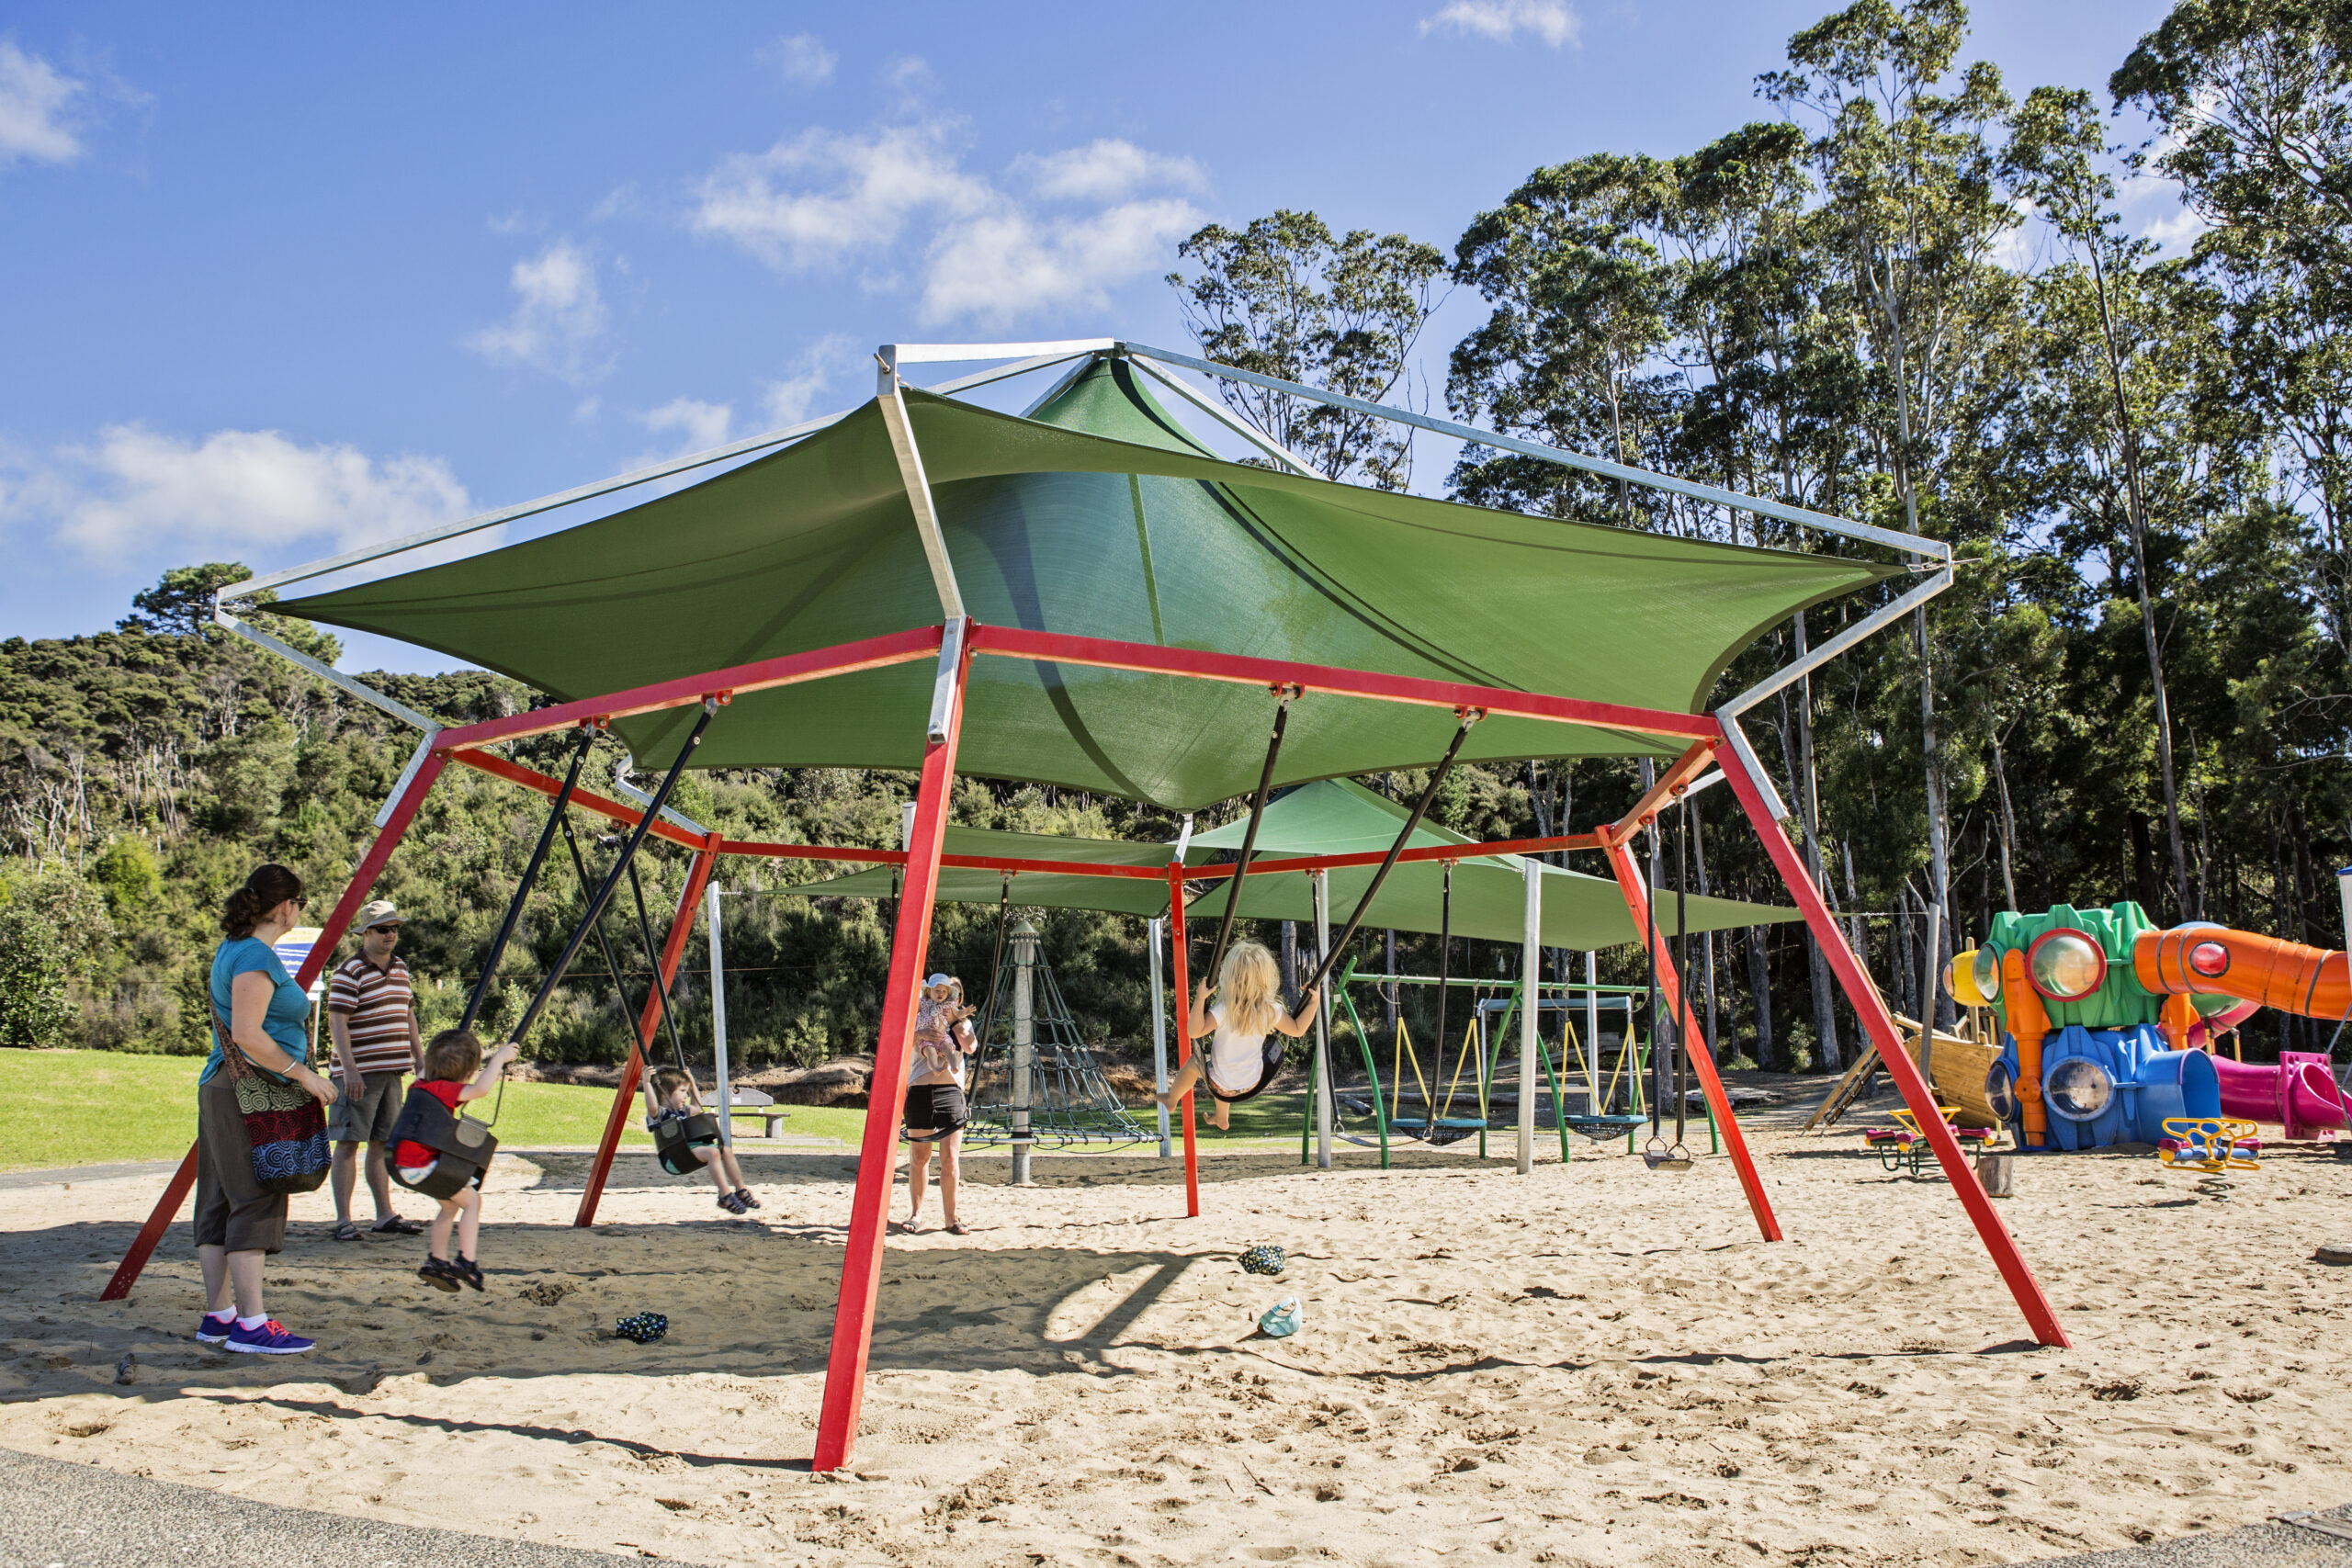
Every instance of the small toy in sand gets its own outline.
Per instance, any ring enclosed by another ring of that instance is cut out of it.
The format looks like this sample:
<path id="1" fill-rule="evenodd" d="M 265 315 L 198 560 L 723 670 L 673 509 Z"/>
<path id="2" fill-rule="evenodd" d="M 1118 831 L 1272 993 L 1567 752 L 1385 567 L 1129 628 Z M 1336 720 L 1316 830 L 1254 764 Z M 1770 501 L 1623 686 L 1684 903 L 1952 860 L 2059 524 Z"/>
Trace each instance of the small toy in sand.
<path id="1" fill-rule="evenodd" d="M 621 1318 L 616 1324 L 616 1335 L 642 1345 L 653 1343 L 665 1336 L 669 1325 L 666 1315 L 656 1313 L 646 1312 Z"/>
<path id="2" fill-rule="evenodd" d="M 1303 1325 L 1303 1314 L 1299 1302 L 1295 1296 L 1285 1296 L 1259 1318 L 1259 1326 L 1261 1332 L 1272 1337 L 1287 1337 L 1296 1333 Z"/>
<path id="3" fill-rule="evenodd" d="M 1286 1253 L 1280 1246 L 1260 1244 L 1249 1247 L 1240 1254 L 1238 1261 L 1246 1272 L 1272 1276 L 1281 1275 L 1286 1265 Z"/>

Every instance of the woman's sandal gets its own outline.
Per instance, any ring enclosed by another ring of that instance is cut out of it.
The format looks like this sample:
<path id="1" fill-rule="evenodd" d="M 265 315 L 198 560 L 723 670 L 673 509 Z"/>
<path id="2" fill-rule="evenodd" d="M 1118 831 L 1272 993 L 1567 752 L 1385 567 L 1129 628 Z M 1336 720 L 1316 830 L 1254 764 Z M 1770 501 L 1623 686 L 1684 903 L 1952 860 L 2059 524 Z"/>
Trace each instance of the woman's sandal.
<path id="1" fill-rule="evenodd" d="M 387 1235 L 413 1235 L 423 1234 L 425 1226 L 395 1215 L 371 1227 L 370 1234 Z M 339 1229 L 337 1239 L 343 1239 Z"/>
<path id="2" fill-rule="evenodd" d="M 417 1271 L 420 1278 L 435 1288 L 452 1293 L 460 1290 L 465 1282 L 465 1276 L 456 1266 L 445 1259 L 428 1258 Z"/>
<path id="3" fill-rule="evenodd" d="M 948 1234 L 959 1236 L 965 1236 L 971 1234 L 969 1227 L 961 1223 L 954 1223 L 945 1227 Z"/>
<path id="4" fill-rule="evenodd" d="M 362 1239 L 362 1233 L 356 1222 L 345 1220 L 337 1222 L 334 1233 L 334 1239 L 339 1242 L 357 1241 Z"/>

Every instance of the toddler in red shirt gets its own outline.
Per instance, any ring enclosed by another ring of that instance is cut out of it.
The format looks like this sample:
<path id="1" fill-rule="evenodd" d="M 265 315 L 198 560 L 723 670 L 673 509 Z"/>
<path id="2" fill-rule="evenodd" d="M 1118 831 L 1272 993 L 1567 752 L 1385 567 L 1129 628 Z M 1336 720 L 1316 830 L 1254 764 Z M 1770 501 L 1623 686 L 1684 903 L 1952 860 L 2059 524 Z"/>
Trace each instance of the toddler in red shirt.
<path id="1" fill-rule="evenodd" d="M 424 1050 L 423 1071 L 414 1087 L 436 1099 L 456 1114 L 460 1104 L 492 1094 L 503 1071 L 520 1051 L 517 1043 L 503 1043 L 484 1060 L 481 1043 L 470 1030 L 447 1030 L 436 1034 Z M 420 1278 L 439 1289 L 454 1292 L 462 1285 L 483 1291 L 484 1278 L 477 1261 L 481 1193 L 478 1181 L 442 1201 L 440 1210 L 428 1227 L 428 1258 L 419 1270 Z M 396 1143 L 392 1157 L 404 1182 L 419 1182 L 433 1170 L 439 1158 L 433 1149 L 412 1139 Z M 448 1241 L 453 1222 L 458 1229 L 458 1254 L 454 1263 L 448 1258 Z"/>

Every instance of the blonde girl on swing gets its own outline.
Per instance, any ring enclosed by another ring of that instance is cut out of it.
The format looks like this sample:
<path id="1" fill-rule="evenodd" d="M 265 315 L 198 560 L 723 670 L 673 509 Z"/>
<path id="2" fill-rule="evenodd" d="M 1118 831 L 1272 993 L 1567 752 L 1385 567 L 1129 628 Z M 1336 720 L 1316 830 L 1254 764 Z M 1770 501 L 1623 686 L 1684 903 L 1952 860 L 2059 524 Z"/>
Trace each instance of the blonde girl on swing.
<path id="1" fill-rule="evenodd" d="M 1221 1131 L 1229 1131 L 1229 1099 L 1249 1097 L 1265 1076 L 1263 1050 L 1268 1034 L 1278 1032 L 1288 1038 L 1302 1037 L 1313 1024 L 1319 998 L 1311 990 L 1295 1013 L 1285 1013 L 1280 1004 L 1280 975 L 1272 952 L 1257 942 L 1243 939 L 1227 949 L 1213 988 L 1205 979 L 1196 987 L 1187 1026 L 1194 1042 L 1215 1033 L 1208 1051 L 1196 1053 L 1182 1066 L 1158 1103 L 1171 1109 L 1205 1077 L 1216 1103 L 1212 1124 Z"/>

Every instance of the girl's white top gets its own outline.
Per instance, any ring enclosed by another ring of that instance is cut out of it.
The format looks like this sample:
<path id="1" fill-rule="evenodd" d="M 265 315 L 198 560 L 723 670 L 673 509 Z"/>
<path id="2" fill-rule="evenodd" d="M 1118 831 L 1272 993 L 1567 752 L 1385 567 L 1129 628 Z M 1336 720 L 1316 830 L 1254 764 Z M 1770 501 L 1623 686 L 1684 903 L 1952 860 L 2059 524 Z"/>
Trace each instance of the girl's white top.
<path id="1" fill-rule="evenodd" d="M 1234 1030 L 1227 1024 L 1222 1000 L 1211 1002 L 1210 1016 L 1216 1027 L 1209 1055 L 1209 1071 L 1217 1088 L 1229 1095 L 1245 1093 L 1256 1085 L 1263 1070 L 1264 1031 L 1250 1034 Z"/>

